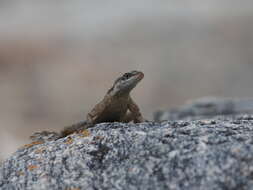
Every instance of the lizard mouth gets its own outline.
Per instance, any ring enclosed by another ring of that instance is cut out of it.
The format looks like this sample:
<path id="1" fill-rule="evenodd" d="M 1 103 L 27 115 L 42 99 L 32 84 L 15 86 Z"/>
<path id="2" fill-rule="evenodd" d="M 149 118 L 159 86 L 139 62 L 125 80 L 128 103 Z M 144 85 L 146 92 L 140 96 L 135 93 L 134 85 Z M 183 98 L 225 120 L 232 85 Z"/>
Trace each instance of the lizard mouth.
<path id="1" fill-rule="evenodd" d="M 144 77 L 144 73 L 140 72 L 137 74 L 137 78 L 139 81 L 143 79 Z"/>

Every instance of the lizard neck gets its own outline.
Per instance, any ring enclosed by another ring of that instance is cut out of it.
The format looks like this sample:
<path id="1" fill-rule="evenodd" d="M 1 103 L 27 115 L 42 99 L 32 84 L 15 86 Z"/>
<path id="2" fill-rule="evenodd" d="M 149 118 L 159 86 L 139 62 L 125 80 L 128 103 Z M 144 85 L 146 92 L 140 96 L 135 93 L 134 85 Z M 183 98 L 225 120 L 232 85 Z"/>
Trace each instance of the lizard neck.
<path id="1" fill-rule="evenodd" d="M 107 96 L 111 97 L 120 98 L 128 98 L 130 96 L 130 92 L 127 90 L 121 89 L 123 90 L 115 90 L 113 86 L 107 93 Z"/>
<path id="2" fill-rule="evenodd" d="M 123 98 L 128 99 L 130 97 L 130 93 L 128 92 L 117 92 L 117 93 L 113 95 L 113 97 L 118 98 Z"/>

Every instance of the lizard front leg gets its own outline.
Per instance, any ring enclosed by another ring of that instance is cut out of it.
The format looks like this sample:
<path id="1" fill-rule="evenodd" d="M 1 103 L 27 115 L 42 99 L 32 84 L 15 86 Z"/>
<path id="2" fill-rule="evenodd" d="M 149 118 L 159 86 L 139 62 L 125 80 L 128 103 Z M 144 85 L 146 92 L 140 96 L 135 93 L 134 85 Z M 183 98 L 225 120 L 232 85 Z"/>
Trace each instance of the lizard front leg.
<path id="1" fill-rule="evenodd" d="M 132 99 L 131 97 L 130 97 L 128 105 L 128 108 L 130 112 L 129 114 L 131 114 L 131 117 L 129 116 L 125 116 L 130 118 L 132 119 L 134 123 L 138 123 L 146 121 L 145 120 L 142 115 L 138 106 Z"/>
<path id="2" fill-rule="evenodd" d="M 134 121 L 135 117 L 132 113 L 132 112 L 127 111 L 126 115 L 122 118 L 121 122 L 126 123 L 130 123 L 128 122 Z"/>

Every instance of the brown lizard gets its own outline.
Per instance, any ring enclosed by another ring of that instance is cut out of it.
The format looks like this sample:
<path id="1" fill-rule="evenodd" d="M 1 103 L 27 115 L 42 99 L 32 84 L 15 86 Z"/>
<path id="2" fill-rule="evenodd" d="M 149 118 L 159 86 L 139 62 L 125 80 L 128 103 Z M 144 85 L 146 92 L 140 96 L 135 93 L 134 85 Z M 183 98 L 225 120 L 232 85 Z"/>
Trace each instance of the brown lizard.
<path id="1" fill-rule="evenodd" d="M 64 128 L 60 133 L 45 131 L 35 133 L 30 137 L 34 141 L 41 141 L 56 140 L 63 137 L 67 136 L 75 132 L 79 132 L 85 129 L 91 128 L 96 124 L 104 122 L 125 122 L 125 123 L 133 121 L 135 123 L 144 122 L 144 120 L 138 106 L 133 100 L 130 95 L 131 90 L 143 79 L 144 75 L 141 71 L 133 71 L 132 72 L 126 73 L 122 76 L 117 79 L 116 80 L 113 85 L 108 91 L 101 102 L 100 102 L 86 115 L 86 120 Z"/>

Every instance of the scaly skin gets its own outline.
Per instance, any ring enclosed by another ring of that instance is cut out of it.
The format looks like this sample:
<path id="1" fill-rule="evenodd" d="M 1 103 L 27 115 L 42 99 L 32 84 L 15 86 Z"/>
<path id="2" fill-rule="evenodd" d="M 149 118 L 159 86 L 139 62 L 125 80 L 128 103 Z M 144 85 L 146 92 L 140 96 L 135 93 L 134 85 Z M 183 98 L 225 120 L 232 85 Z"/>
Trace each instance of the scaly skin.
<path id="1" fill-rule="evenodd" d="M 141 71 L 133 71 L 132 72 L 126 73 L 115 81 L 112 87 L 108 91 L 103 100 L 96 105 L 86 116 L 86 121 L 82 121 L 78 123 L 64 128 L 60 133 L 45 131 L 39 132 L 30 137 L 34 141 L 40 141 L 55 140 L 66 136 L 75 132 L 79 132 L 85 129 L 92 127 L 96 124 L 106 122 L 125 122 L 125 123 L 133 121 L 135 123 L 144 122 L 144 120 L 138 106 L 132 99 L 130 95 L 131 90 L 143 79 L 144 75 Z"/>

